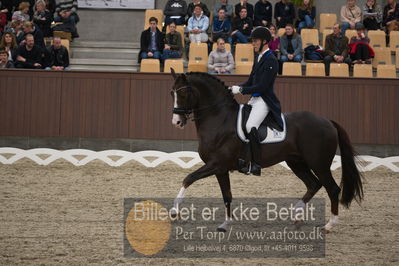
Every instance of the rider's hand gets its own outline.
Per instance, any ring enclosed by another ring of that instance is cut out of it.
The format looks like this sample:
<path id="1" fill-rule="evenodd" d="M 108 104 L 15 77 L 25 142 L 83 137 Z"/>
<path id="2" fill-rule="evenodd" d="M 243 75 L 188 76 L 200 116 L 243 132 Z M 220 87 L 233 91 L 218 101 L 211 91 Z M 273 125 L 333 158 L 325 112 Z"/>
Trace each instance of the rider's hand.
<path id="1" fill-rule="evenodd" d="M 241 87 L 239 86 L 234 85 L 234 86 L 228 88 L 230 89 L 233 94 L 237 94 L 241 93 Z"/>

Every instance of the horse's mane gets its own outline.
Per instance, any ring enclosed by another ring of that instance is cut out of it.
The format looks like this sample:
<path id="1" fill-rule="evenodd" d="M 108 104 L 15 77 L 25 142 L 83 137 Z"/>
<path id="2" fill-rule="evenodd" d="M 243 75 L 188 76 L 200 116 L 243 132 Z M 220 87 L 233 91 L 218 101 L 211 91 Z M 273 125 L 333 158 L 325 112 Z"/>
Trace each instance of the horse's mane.
<path id="1" fill-rule="evenodd" d="M 212 86 L 212 83 L 214 83 L 216 87 L 220 87 L 220 91 L 221 91 L 227 96 L 234 98 L 233 94 L 227 89 L 228 87 L 225 83 L 214 75 L 209 74 L 204 72 L 189 72 L 185 75 L 190 79 L 188 80 L 193 81 L 192 78 L 194 78 L 196 82 L 204 83 L 203 84 L 209 86 L 207 87 Z"/>

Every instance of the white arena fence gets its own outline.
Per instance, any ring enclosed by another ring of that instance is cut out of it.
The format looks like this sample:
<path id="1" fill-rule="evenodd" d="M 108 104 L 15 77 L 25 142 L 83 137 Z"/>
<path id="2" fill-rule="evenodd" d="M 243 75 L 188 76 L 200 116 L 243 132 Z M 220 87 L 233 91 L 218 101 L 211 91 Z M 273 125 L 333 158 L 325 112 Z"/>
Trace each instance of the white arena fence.
<path id="1" fill-rule="evenodd" d="M 130 161 L 136 161 L 147 167 L 156 167 L 165 162 L 172 162 L 183 168 L 190 168 L 202 162 L 197 152 L 184 151 L 169 153 L 158 151 L 148 150 L 150 151 L 131 152 L 120 150 L 93 151 L 84 149 L 74 149 L 61 151 L 53 149 L 41 148 L 27 150 L 5 147 L 0 149 L 0 163 L 5 164 L 12 164 L 24 158 L 28 158 L 39 165 L 48 165 L 57 160 L 62 159 L 67 161 L 76 166 L 82 166 L 87 164 L 94 160 L 100 160 L 109 165 L 115 167 L 121 166 Z M 357 158 L 364 163 L 358 169 L 363 172 L 372 170 L 378 167 L 383 166 L 394 172 L 399 172 L 399 156 L 382 158 L 364 155 Z M 335 170 L 341 167 L 341 158 L 337 154 L 334 158 L 331 170 Z M 290 169 L 285 162 L 279 164 L 288 169 Z"/>

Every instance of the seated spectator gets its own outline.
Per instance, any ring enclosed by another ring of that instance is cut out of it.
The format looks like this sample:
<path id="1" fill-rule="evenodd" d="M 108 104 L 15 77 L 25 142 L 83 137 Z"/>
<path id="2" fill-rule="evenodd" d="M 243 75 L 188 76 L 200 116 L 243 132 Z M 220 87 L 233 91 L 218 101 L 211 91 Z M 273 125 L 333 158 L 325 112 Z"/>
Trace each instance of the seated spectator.
<path id="1" fill-rule="evenodd" d="M 42 32 L 44 37 L 51 37 L 52 35 L 51 23 L 53 22 L 53 16 L 50 12 L 50 11 L 46 9 L 46 4 L 44 0 L 38 0 L 35 5 L 35 11 L 33 15 L 33 21 L 38 27 Z"/>
<path id="2" fill-rule="evenodd" d="M 13 61 L 15 61 L 17 49 L 18 48 L 14 34 L 10 33 L 11 32 L 7 32 L 3 34 L 3 35 L 0 42 L 0 49 L 1 49 L 5 50 L 8 54 L 8 60 Z"/>
<path id="3" fill-rule="evenodd" d="M 197 5 L 201 6 L 203 14 L 202 12 L 202 14 L 209 18 L 210 16 L 210 12 L 208 8 L 205 3 L 200 2 L 200 0 L 192 0 L 192 3 L 189 4 L 187 10 L 188 19 L 192 17 L 194 12 L 194 10 Z"/>
<path id="4" fill-rule="evenodd" d="M 254 26 L 262 26 L 269 27 L 272 21 L 272 6 L 270 2 L 266 0 L 260 0 L 255 4 L 254 13 Z"/>
<path id="5" fill-rule="evenodd" d="M 8 52 L 4 49 L 0 48 L 0 69 L 13 68 L 14 68 L 14 66 L 13 62 L 9 60 L 9 56 Z"/>
<path id="6" fill-rule="evenodd" d="M 316 10 L 315 6 L 313 6 L 310 0 L 303 0 L 301 5 L 298 10 L 298 33 L 300 34 L 302 29 L 305 28 L 313 28 L 315 24 Z"/>
<path id="7" fill-rule="evenodd" d="M 76 25 L 79 21 L 80 20 L 78 15 L 77 12 L 78 5 L 77 4 L 77 0 L 56 0 L 55 3 L 55 13 L 54 22 L 62 22 L 63 24 L 55 27 L 53 30 L 58 30 L 67 32 L 71 32 L 72 36 L 72 38 L 78 38 L 79 36 L 78 32 L 77 31 Z"/>
<path id="8" fill-rule="evenodd" d="M 6 19 L 7 21 L 11 21 L 12 19 L 12 10 L 13 12 L 15 2 L 12 0 L 3 0 L 1 1 L 0 2 L 0 13 L 4 14 L 6 15 Z"/>
<path id="9" fill-rule="evenodd" d="M 47 48 L 47 51 L 49 56 L 49 60 L 48 65 L 45 70 L 70 70 L 69 63 L 69 56 L 68 49 L 64 46 L 61 43 L 61 38 L 59 37 L 54 37 L 53 40 L 53 45 Z"/>
<path id="10" fill-rule="evenodd" d="M 141 59 L 153 58 L 154 59 L 161 59 L 161 52 L 164 47 L 164 37 L 163 33 L 159 30 L 157 26 L 158 22 L 158 18 L 152 17 L 148 20 L 150 25 L 148 29 L 143 31 L 141 35 L 140 41 L 140 45 L 139 62 L 141 62 Z"/>
<path id="11" fill-rule="evenodd" d="M 212 34 L 212 38 L 213 42 L 215 42 L 220 38 L 221 38 L 226 42 L 227 42 L 231 43 L 231 39 L 230 35 L 231 29 L 231 23 L 230 19 L 226 17 L 226 13 L 225 9 L 221 8 L 218 11 L 218 16 L 217 18 L 213 20 Z"/>
<path id="12" fill-rule="evenodd" d="M 189 33 L 189 37 L 191 42 L 199 43 L 200 42 L 207 42 L 208 40 L 208 36 L 207 32 L 209 25 L 209 18 L 205 15 L 203 13 L 202 6 L 200 5 L 196 5 L 194 9 L 194 11 L 193 15 L 188 21 L 187 29 Z"/>
<path id="13" fill-rule="evenodd" d="M 247 17 L 249 17 L 253 22 L 254 16 L 254 8 L 252 4 L 248 3 L 248 0 L 240 0 L 240 3 L 236 4 L 235 7 L 235 14 L 236 16 L 240 16 L 240 14 L 241 8 L 245 7 L 247 11 Z"/>
<path id="14" fill-rule="evenodd" d="M 185 23 L 185 17 L 187 13 L 187 4 L 185 0 L 168 0 L 164 8 L 165 22 L 164 28 L 166 32 L 166 27 L 172 22 L 173 22 L 177 25 L 184 25 Z"/>
<path id="15" fill-rule="evenodd" d="M 302 48 L 302 40 L 299 34 L 296 33 L 293 25 L 291 24 L 287 24 L 285 28 L 285 33 L 280 39 L 280 50 L 281 54 L 280 59 L 282 63 L 287 62 L 301 62 L 303 57 L 302 54 L 303 53 Z"/>
<path id="16" fill-rule="evenodd" d="M 232 34 L 231 32 L 232 40 L 232 44 L 235 43 L 247 43 L 249 42 L 249 38 L 253 28 L 253 23 L 251 18 L 247 17 L 247 9 L 244 7 L 242 7 L 238 17 L 237 15 L 233 20 L 232 23 Z"/>
<path id="17" fill-rule="evenodd" d="M 162 59 L 165 60 L 171 58 L 181 58 L 183 52 L 182 37 L 180 33 L 176 31 L 176 25 L 173 21 L 169 24 L 169 28 L 170 32 L 165 36 L 165 44 L 163 52 Z"/>
<path id="18" fill-rule="evenodd" d="M 365 27 L 363 26 L 359 26 L 355 29 L 357 30 L 357 35 L 352 37 L 350 41 L 349 47 L 349 51 L 350 57 L 354 65 L 355 64 L 371 64 L 372 60 L 371 57 L 374 57 L 374 53 L 372 49 L 369 45 L 370 41 L 368 37 L 366 37 L 365 32 Z"/>
<path id="19" fill-rule="evenodd" d="M 28 13 L 29 11 L 30 4 L 26 2 L 21 2 L 18 7 L 18 11 L 15 11 L 12 16 L 12 21 L 19 21 L 21 22 L 30 21 L 30 17 Z"/>
<path id="20" fill-rule="evenodd" d="M 388 0 L 383 12 L 383 26 L 385 26 L 388 33 L 388 35 L 390 31 L 398 31 L 399 29 L 399 4 L 395 1 L 397 0 Z"/>
<path id="21" fill-rule="evenodd" d="M 277 33 L 277 28 L 272 24 L 270 24 L 269 29 L 272 35 L 272 40 L 268 45 L 270 50 L 273 51 L 275 56 L 278 57 L 279 52 L 280 52 L 279 48 L 280 44 L 280 39 Z"/>
<path id="22" fill-rule="evenodd" d="M 0 11 L 0 37 L 1 35 L 4 31 L 7 24 L 7 17 L 6 13 L 4 13 Z"/>
<path id="23" fill-rule="evenodd" d="M 214 10 L 213 11 L 214 19 L 217 19 L 218 17 L 218 13 L 221 8 L 225 10 L 225 14 L 226 18 L 230 19 L 230 21 L 233 17 L 233 6 L 229 4 L 228 5 L 228 0 L 220 0 L 220 2 L 215 4 Z"/>
<path id="24" fill-rule="evenodd" d="M 380 7 L 376 2 L 376 0 L 367 0 L 364 6 L 363 7 L 363 23 L 366 29 L 369 30 L 377 30 L 381 28 L 382 16 L 382 11 Z"/>
<path id="25" fill-rule="evenodd" d="M 341 14 L 341 22 L 342 22 L 341 26 L 342 34 L 344 35 L 347 29 L 355 29 L 356 27 L 361 25 L 362 18 L 362 14 L 361 10 L 356 4 L 356 0 L 347 0 L 347 4 L 343 6 L 342 6 L 340 14 Z"/>
<path id="26" fill-rule="evenodd" d="M 325 55 L 324 62 L 325 66 L 326 76 L 329 76 L 330 69 L 330 65 L 332 62 L 341 63 L 346 63 L 349 65 L 352 63 L 348 55 L 348 42 L 349 42 L 348 38 L 344 35 L 342 33 L 340 24 L 336 23 L 333 27 L 333 33 L 326 36 L 325 45 Z"/>
<path id="27" fill-rule="evenodd" d="M 274 17 L 276 20 L 276 24 L 277 28 L 284 28 L 288 24 L 293 24 L 295 16 L 295 9 L 292 3 L 287 0 L 281 0 L 275 4 L 275 13 Z"/>
<path id="28" fill-rule="evenodd" d="M 17 55 L 15 65 L 16 68 L 37 69 L 41 69 L 42 67 L 42 53 L 40 48 L 36 46 L 35 47 L 34 38 L 32 34 L 27 34 L 25 37 L 25 41 L 23 45 L 19 46 L 19 47 L 17 51 Z"/>
<path id="29" fill-rule="evenodd" d="M 217 49 L 212 51 L 209 55 L 208 62 L 208 72 L 211 74 L 230 74 L 233 69 L 234 69 L 234 59 L 230 51 L 225 50 L 225 40 L 221 38 L 220 37 L 217 41 Z"/>
<path id="30" fill-rule="evenodd" d="M 31 34 L 34 36 L 35 46 L 36 46 L 43 49 L 45 48 L 45 44 L 43 34 L 40 29 L 31 22 L 27 21 L 23 23 L 23 29 L 24 33 L 23 38 L 16 41 L 20 44 L 18 45 L 24 45 L 25 37 L 27 34 Z"/>
<path id="31" fill-rule="evenodd" d="M 19 21 L 11 21 L 6 27 L 5 32 L 7 32 L 12 33 L 15 37 L 17 41 L 17 45 L 18 45 L 18 41 L 21 37 L 21 34 L 23 37 L 24 33 L 22 27 L 23 23 Z"/>

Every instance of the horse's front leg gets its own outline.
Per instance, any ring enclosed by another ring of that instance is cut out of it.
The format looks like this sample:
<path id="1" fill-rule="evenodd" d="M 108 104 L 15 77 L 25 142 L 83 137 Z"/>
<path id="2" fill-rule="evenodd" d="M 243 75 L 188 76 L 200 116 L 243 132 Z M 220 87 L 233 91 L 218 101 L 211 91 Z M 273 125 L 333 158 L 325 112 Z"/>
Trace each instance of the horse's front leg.
<path id="1" fill-rule="evenodd" d="M 226 172 L 225 173 L 216 175 L 223 197 L 224 202 L 226 209 L 225 221 L 217 228 L 217 231 L 223 232 L 227 232 L 228 227 L 232 222 L 233 221 L 231 212 L 231 208 L 232 196 L 230 184 L 229 174 L 230 173 Z"/>
<path id="2" fill-rule="evenodd" d="M 171 217 L 176 217 L 179 212 L 179 204 L 181 204 L 186 193 L 187 189 L 191 184 L 200 179 L 213 175 L 218 174 L 219 170 L 214 163 L 208 163 L 206 164 L 187 176 L 183 181 L 183 185 L 174 201 L 174 205 L 171 211 Z"/>

